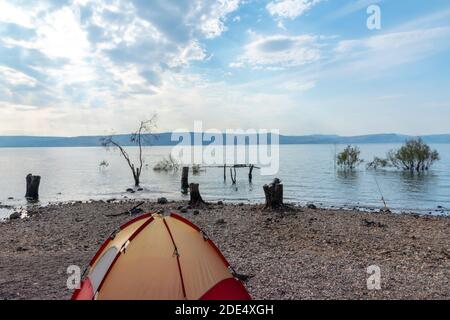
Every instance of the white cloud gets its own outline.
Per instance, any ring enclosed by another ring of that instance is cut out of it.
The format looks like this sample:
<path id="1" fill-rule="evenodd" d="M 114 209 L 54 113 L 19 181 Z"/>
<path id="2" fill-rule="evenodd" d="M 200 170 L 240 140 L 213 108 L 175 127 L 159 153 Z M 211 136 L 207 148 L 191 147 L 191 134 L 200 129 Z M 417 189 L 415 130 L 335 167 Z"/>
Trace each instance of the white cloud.
<path id="1" fill-rule="evenodd" d="M 237 10 L 239 6 L 241 0 L 220 0 L 218 1 L 214 1 L 211 6 L 204 6 L 208 8 L 207 13 L 202 13 L 200 16 L 200 29 L 203 34 L 208 38 L 213 38 L 219 36 L 227 30 L 225 22 L 227 15 Z M 200 11 L 204 10 L 203 7 Z"/>
<path id="2" fill-rule="evenodd" d="M 33 87 L 36 85 L 36 79 L 25 74 L 15 69 L 3 66 L 0 65 L 0 81 L 4 81 L 8 83 L 13 86 L 23 85 L 27 85 Z"/>
<path id="3" fill-rule="evenodd" d="M 189 44 L 181 49 L 177 54 L 173 55 L 173 60 L 169 61 L 169 65 L 173 67 L 189 65 L 188 64 L 193 61 L 201 61 L 206 59 L 207 55 L 205 51 L 201 46 L 198 41 L 192 40 Z"/>
<path id="4" fill-rule="evenodd" d="M 366 38 L 340 41 L 335 49 L 338 60 L 351 61 L 346 66 L 360 71 L 364 68 L 372 68 L 380 70 L 384 70 L 390 67 L 420 60 L 441 51 L 450 46 L 447 40 L 450 36 L 450 27 L 436 27 L 438 28 L 419 29 L 408 31 L 387 33 Z"/>
<path id="5" fill-rule="evenodd" d="M 328 18 L 334 19 L 346 16 L 351 14 L 360 10 L 364 10 L 371 5 L 377 4 L 383 1 L 384 0 L 357 0 L 355 1 L 351 1 L 347 3 L 340 8 L 334 11 Z"/>
<path id="6" fill-rule="evenodd" d="M 37 23 L 37 39 L 34 43 L 34 47 L 50 57 L 58 57 L 67 58 L 74 61 L 84 59 L 89 53 L 89 43 L 87 39 L 87 33 L 81 28 L 76 11 L 69 7 L 65 7 L 61 9 L 50 13 Z"/>
<path id="7" fill-rule="evenodd" d="M 280 18 L 285 18 L 294 19 L 303 14 L 309 10 L 314 6 L 322 0 L 274 0 L 267 4 L 266 8 L 271 15 Z"/>
<path id="8" fill-rule="evenodd" d="M 8 89 L 5 80 L 0 86 L 0 99 L 7 99 L 15 103 L 32 103 L 42 100 L 42 106 L 51 104 L 84 106 L 110 104 L 114 101 L 125 103 L 135 95 L 158 93 L 167 73 L 179 72 L 195 61 L 204 61 L 210 57 L 201 43 L 202 39 L 216 37 L 225 32 L 227 16 L 238 8 L 241 0 L 221 0 L 193 1 L 169 3 L 165 0 L 157 0 L 150 2 L 133 1 L 129 2 L 88 0 L 77 0 L 59 4 L 53 2 L 41 1 L 28 4 L 11 4 L 0 0 L 0 22 L 10 22 L 24 26 L 33 32 L 33 36 L 27 38 L 15 37 L 14 33 L 0 34 L 0 47 L 8 48 L 11 53 L 17 52 L 28 57 L 16 56 L 12 65 L 20 65 L 21 79 L 35 73 L 39 76 L 35 80 L 35 85 L 40 84 L 39 89 L 25 95 Z M 19 81 L 17 74 L 11 81 Z M 0 56 L 0 66 L 3 61 Z"/>
<path id="9" fill-rule="evenodd" d="M 244 63 L 242 62 L 231 62 L 230 64 L 229 62 L 229 67 L 232 68 L 239 68 L 244 67 Z"/>
<path id="10" fill-rule="evenodd" d="M 306 82 L 298 81 L 288 81 L 278 86 L 278 88 L 289 91 L 296 92 L 305 92 L 315 88 L 317 82 L 313 81 L 304 81 Z"/>
<path id="11" fill-rule="evenodd" d="M 203 90 L 207 83 L 185 72 L 192 62 L 208 60 L 212 55 L 206 51 L 201 40 L 218 37 L 228 29 L 226 25 L 229 15 L 238 9 L 242 0 L 200 0 L 173 2 L 169 3 L 165 0 L 123 2 L 119 1 L 79 0 L 63 2 L 44 1 L 25 3 L 7 2 L 0 0 L 0 23 L 12 23 L 26 29 L 26 38 L 4 28 L 0 30 L 0 102 L 4 107 L 0 115 L 2 131 L 7 130 L 11 132 L 22 117 L 28 121 L 30 133 L 44 133 L 40 122 L 48 122 L 46 134 L 75 134 L 88 125 L 96 131 L 97 123 L 108 123 L 108 127 L 113 127 L 126 132 L 139 118 L 146 117 L 150 106 L 164 113 L 164 108 L 172 108 L 165 102 L 172 99 L 171 95 L 179 93 L 191 98 L 190 90 Z M 176 97 L 185 105 L 192 102 L 188 98 Z M 10 125 L 4 124 L 4 119 L 11 119 Z M 194 101 L 199 103 L 203 100 L 196 96 Z M 60 126 L 56 123 L 64 120 L 65 124 Z M 25 91 L 24 86 L 32 88 Z"/>
<path id="12" fill-rule="evenodd" d="M 266 69 L 275 68 L 296 67 L 311 63 L 319 60 L 321 56 L 320 46 L 318 43 L 318 37 L 309 35 L 291 36 L 277 35 L 271 36 L 256 36 L 255 39 L 245 46 L 243 54 L 235 61 L 230 64 L 230 67 L 236 67 L 249 66 L 255 69 L 265 68 Z"/>
<path id="13" fill-rule="evenodd" d="M 0 0 L 0 22 L 13 23 L 22 26 L 27 27 L 31 27 L 34 14 L 30 14 L 31 12 L 23 8 L 14 5 L 3 0 Z"/>

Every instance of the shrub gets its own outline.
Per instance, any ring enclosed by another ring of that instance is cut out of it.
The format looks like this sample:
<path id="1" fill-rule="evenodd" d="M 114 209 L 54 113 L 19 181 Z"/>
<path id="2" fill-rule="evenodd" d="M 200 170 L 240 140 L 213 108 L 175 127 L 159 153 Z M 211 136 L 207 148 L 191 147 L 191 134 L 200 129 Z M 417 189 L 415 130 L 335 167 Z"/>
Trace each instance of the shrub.
<path id="1" fill-rule="evenodd" d="M 168 158 L 165 158 L 160 161 L 154 166 L 153 170 L 156 171 L 167 171 L 165 172 L 172 171 L 176 171 L 180 168 L 180 164 L 171 156 L 173 155 L 169 155 Z"/>
<path id="2" fill-rule="evenodd" d="M 383 159 L 378 157 L 374 157 L 373 161 L 367 164 L 367 169 L 372 169 L 377 170 L 380 166 L 380 168 L 384 168 L 390 166 L 390 164 L 388 160 L 387 159 Z"/>
<path id="3" fill-rule="evenodd" d="M 405 170 L 420 172 L 426 171 L 430 168 L 432 164 L 440 159 L 437 150 L 433 150 L 420 138 L 408 140 L 400 149 L 389 151 L 387 155 L 387 159 L 391 165 L 397 168 Z"/>
<path id="4" fill-rule="evenodd" d="M 342 152 L 338 154 L 337 159 L 337 164 L 343 168 L 348 170 L 352 170 L 361 163 L 364 161 L 360 158 L 360 151 L 358 147 L 354 146 L 348 145 Z"/>

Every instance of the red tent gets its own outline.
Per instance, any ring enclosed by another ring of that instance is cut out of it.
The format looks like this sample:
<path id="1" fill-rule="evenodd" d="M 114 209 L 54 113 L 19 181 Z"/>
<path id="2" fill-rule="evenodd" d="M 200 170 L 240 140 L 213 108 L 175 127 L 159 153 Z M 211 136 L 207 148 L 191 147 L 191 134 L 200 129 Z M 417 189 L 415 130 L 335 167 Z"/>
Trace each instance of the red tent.
<path id="1" fill-rule="evenodd" d="M 145 214 L 121 226 L 119 231 L 105 241 L 90 263 L 87 276 L 82 283 L 80 289 L 75 290 L 72 299 L 77 300 L 90 299 L 146 299 L 179 300 L 183 299 L 196 300 L 246 300 L 250 299 L 248 292 L 240 281 L 234 278 L 230 265 L 212 241 L 195 225 L 179 215 L 162 216 L 157 214 Z"/>

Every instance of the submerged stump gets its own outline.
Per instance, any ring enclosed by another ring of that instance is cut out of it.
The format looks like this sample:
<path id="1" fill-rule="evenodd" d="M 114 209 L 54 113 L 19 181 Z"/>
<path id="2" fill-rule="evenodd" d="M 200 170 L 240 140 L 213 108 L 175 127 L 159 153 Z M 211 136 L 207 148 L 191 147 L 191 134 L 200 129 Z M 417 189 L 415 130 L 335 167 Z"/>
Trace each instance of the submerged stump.
<path id="1" fill-rule="evenodd" d="M 196 207 L 201 206 L 206 202 L 203 200 L 199 191 L 199 184 L 193 183 L 192 182 L 189 186 L 190 198 L 189 206 L 190 204 L 192 207 Z"/>
<path id="2" fill-rule="evenodd" d="M 39 188 L 41 176 L 33 176 L 32 174 L 28 174 L 26 177 L 26 192 L 25 196 L 27 200 L 32 201 L 37 201 L 39 198 Z"/>
<path id="3" fill-rule="evenodd" d="M 181 190 L 183 194 L 187 194 L 188 193 L 189 185 L 188 181 L 189 167 L 183 167 L 182 169 L 181 186 Z"/>
<path id="4" fill-rule="evenodd" d="M 267 185 L 267 184 L 263 186 L 263 188 L 265 195 L 265 209 L 278 209 L 284 207 L 283 200 L 283 183 L 282 185 L 280 179 L 276 178 L 275 178 L 271 184 Z"/>

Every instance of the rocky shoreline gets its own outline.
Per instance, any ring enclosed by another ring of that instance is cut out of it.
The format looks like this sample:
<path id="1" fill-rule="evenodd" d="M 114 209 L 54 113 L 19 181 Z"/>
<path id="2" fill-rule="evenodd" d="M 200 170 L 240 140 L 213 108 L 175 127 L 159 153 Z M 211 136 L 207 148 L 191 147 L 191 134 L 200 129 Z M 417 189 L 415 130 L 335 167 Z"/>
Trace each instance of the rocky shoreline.
<path id="1" fill-rule="evenodd" d="M 165 203 L 146 201 L 141 207 L 145 212 L 180 213 L 206 231 L 222 251 L 237 272 L 252 276 L 245 284 L 254 299 L 450 299 L 449 277 L 450 273 L 450 217 L 407 214 L 370 213 L 353 210 L 333 210 L 310 207 L 292 207 L 284 212 L 263 211 L 261 205 L 237 204 L 211 204 L 201 209 L 191 209 L 182 201 L 169 201 Z M 131 200 L 109 201 L 77 202 L 36 207 L 29 210 L 26 218 L 0 221 L 0 299 L 69 299 L 72 292 L 66 288 L 67 270 L 68 265 L 78 265 L 83 269 L 108 235 L 123 222 L 132 218 L 128 215 L 116 215 L 128 210 L 139 202 Z M 381 290 L 367 290 L 367 268 L 372 264 L 381 268 Z"/>

